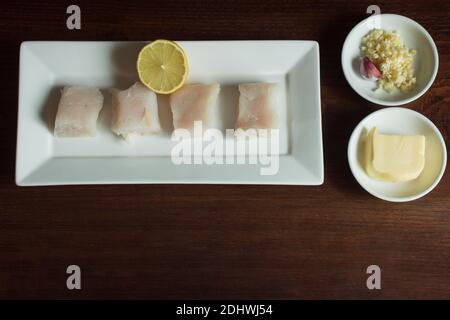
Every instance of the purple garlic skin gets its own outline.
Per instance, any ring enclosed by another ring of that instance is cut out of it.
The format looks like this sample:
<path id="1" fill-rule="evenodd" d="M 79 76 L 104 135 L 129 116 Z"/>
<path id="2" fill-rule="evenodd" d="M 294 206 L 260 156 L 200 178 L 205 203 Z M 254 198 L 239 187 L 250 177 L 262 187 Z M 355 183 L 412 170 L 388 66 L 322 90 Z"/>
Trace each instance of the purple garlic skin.
<path id="1" fill-rule="evenodd" d="M 381 73 L 377 68 L 373 62 L 367 57 L 365 57 L 361 59 L 360 70 L 361 75 L 363 78 L 375 81 L 380 79 L 381 77 Z"/>

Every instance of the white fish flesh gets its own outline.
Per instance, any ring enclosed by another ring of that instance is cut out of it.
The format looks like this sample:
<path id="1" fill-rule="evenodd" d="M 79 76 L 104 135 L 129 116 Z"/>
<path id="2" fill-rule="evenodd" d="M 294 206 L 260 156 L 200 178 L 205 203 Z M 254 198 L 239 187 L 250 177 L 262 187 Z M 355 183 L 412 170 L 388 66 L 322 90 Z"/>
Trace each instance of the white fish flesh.
<path id="1" fill-rule="evenodd" d="M 157 95 L 139 82 L 137 82 L 127 89 L 122 91 L 116 89 L 112 91 L 112 130 L 113 132 L 126 138 L 129 134 L 139 134 L 143 135 L 161 132 L 161 127 L 158 112 Z"/>
<path id="2" fill-rule="evenodd" d="M 205 85 L 199 84 L 194 84 L 190 85 L 186 85 L 170 95 L 170 103 L 173 116 L 173 124 L 175 129 L 183 128 L 192 131 L 194 125 L 194 121 L 202 121 L 202 126 L 205 130 L 209 126 L 211 113 L 209 111 L 215 107 L 220 89 L 220 85 L 216 84 Z"/>
<path id="3" fill-rule="evenodd" d="M 276 109 L 277 108 L 275 91 L 276 89 L 276 84 L 270 83 L 250 83 L 246 84 L 239 84 L 239 90 L 240 94 L 239 101 L 239 112 L 235 127 L 237 129 L 241 129 L 245 130 L 250 129 L 270 129 L 278 127 L 278 115 Z"/>
<path id="4" fill-rule="evenodd" d="M 55 121 L 55 125 L 54 134 L 59 137 L 91 137 L 96 135 L 96 125 L 99 113 L 103 106 L 104 98 L 100 91 L 96 88 L 76 86 L 68 86 L 63 88 L 61 94 L 61 98 L 58 105 L 58 109 Z"/>

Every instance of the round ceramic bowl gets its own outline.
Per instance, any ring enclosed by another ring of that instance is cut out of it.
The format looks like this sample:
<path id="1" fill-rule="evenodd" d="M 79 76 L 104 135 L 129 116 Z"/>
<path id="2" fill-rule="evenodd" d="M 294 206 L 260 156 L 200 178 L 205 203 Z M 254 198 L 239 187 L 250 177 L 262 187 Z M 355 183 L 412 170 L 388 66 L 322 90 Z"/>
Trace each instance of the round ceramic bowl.
<path id="1" fill-rule="evenodd" d="M 430 34 L 420 25 L 416 22 L 404 16 L 393 14 L 382 14 L 378 15 L 373 15 L 362 21 L 354 27 L 348 35 L 344 43 L 341 56 L 341 61 L 344 74 L 351 87 L 361 96 L 365 99 L 374 103 L 387 106 L 393 106 L 406 104 L 418 98 L 426 92 L 432 84 L 436 76 L 438 68 L 438 54 L 436 46 Z M 363 78 L 360 74 L 360 46 L 361 40 L 372 28 L 378 28 L 390 31 L 396 31 L 399 35 L 401 39 L 408 48 L 416 50 L 416 54 L 414 58 L 414 70 L 417 82 L 414 88 L 406 93 L 398 90 L 388 93 L 381 89 L 375 91 L 376 85 L 375 81 L 371 81 Z"/>
<path id="2" fill-rule="evenodd" d="M 381 199 L 394 202 L 404 202 L 417 199 L 427 194 L 438 184 L 444 173 L 447 161 L 447 153 L 445 143 L 441 134 L 435 125 L 427 118 L 421 114 L 409 109 L 398 107 L 391 107 L 378 110 L 370 114 L 359 123 L 354 130 L 350 138 L 348 145 L 348 160 L 351 171 L 355 178 L 362 187 L 371 194 Z M 372 179 L 366 173 L 364 169 L 365 157 L 364 146 L 368 131 L 375 126 L 378 132 L 386 134 L 415 135 L 424 135 L 426 140 L 425 145 L 425 166 L 419 177 L 412 181 L 397 183 L 385 182 Z"/>

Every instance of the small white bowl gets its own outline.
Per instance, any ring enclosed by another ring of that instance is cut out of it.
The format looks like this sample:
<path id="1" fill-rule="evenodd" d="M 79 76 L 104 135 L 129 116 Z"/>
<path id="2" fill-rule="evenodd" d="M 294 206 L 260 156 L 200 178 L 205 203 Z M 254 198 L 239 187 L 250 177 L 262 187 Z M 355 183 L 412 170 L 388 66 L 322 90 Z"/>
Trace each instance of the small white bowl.
<path id="1" fill-rule="evenodd" d="M 373 15 L 362 21 L 354 27 L 348 35 L 344 43 L 341 56 L 341 61 L 344 74 L 351 87 L 361 96 L 365 99 L 374 103 L 387 106 L 393 106 L 405 104 L 415 100 L 424 94 L 431 86 L 436 76 L 439 62 L 438 54 L 436 46 L 431 36 L 421 25 L 409 18 L 400 15 L 392 14 L 382 14 L 378 15 Z M 375 27 L 389 31 L 397 31 L 401 39 L 409 49 L 413 49 L 417 52 L 414 58 L 414 69 L 417 82 L 414 88 L 408 92 L 403 92 L 396 90 L 390 93 L 380 90 L 373 91 L 376 86 L 376 82 L 364 79 L 360 74 L 359 68 L 360 64 L 360 46 L 361 40 L 369 31 Z"/>
<path id="2" fill-rule="evenodd" d="M 381 199 L 394 202 L 404 202 L 417 199 L 427 194 L 438 184 L 444 173 L 447 162 L 447 153 L 445 143 L 443 138 L 437 127 L 427 118 L 421 114 L 409 109 L 398 107 L 391 107 L 378 110 L 365 117 L 355 128 L 350 138 L 348 145 L 348 160 L 351 171 L 355 178 L 362 187 L 371 194 Z M 415 135 L 424 135 L 426 139 L 425 156 L 425 165 L 423 170 L 417 179 L 411 181 L 398 183 L 384 182 L 372 179 L 366 173 L 363 167 L 364 160 L 364 141 L 369 130 L 375 126 L 378 132 L 386 134 Z"/>

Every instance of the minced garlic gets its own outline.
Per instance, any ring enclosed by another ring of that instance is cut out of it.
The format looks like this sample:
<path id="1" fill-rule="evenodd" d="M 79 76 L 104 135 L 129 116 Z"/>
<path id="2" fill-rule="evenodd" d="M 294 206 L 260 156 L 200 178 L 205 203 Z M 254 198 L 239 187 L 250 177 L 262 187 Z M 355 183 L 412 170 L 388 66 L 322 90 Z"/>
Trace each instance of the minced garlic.
<path id="1" fill-rule="evenodd" d="M 377 83 L 378 87 L 390 92 L 395 88 L 405 91 L 409 91 L 416 83 L 416 78 L 414 77 L 413 62 L 413 58 L 417 51 L 408 49 L 401 40 L 398 34 L 394 31 L 391 32 L 379 29 L 372 29 L 367 35 L 362 38 L 360 49 L 363 56 L 367 56 L 375 65 L 381 73 L 381 77 Z"/>

